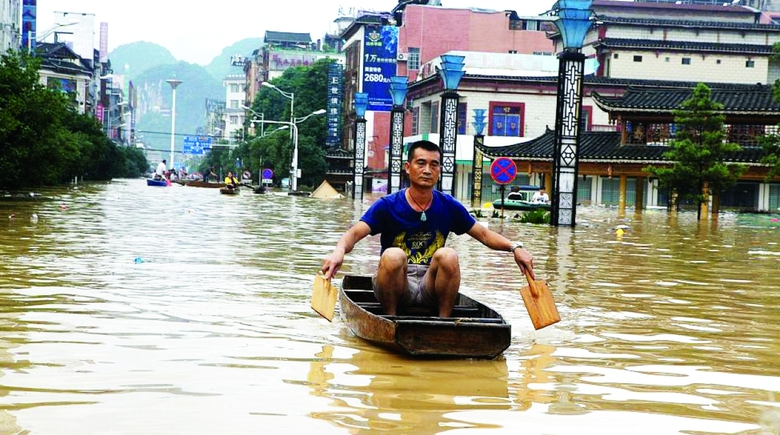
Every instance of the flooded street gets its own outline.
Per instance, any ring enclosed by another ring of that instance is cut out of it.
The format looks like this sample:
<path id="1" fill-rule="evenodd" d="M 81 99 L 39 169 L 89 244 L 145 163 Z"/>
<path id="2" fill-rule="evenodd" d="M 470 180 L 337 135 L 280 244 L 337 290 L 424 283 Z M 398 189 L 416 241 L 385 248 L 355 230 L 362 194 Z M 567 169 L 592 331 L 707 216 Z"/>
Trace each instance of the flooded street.
<path id="1" fill-rule="evenodd" d="M 353 337 L 337 317 L 331 325 L 309 308 L 313 276 L 340 236 L 370 203 L 254 194 L 247 188 L 238 196 L 220 195 L 218 189 L 175 186 L 164 188 L 146 187 L 144 180 L 118 180 L 111 183 L 70 186 L 41 192 L 53 200 L 0 201 L 0 434 L 66 435 L 71 434 L 481 434 L 780 434 L 780 225 L 776 216 L 723 214 L 717 222 L 696 223 L 695 212 L 671 216 L 665 211 L 629 212 L 621 219 L 615 209 L 579 208 L 575 230 L 484 219 L 491 228 L 523 242 L 535 258 L 537 276 L 548 280 L 563 321 L 535 332 L 518 291 L 525 280 L 508 254 L 491 251 L 466 235 L 451 237 L 448 243 L 459 250 L 463 275 L 462 292 L 498 310 L 512 326 L 512 344 L 498 360 L 412 360 L 389 353 Z M 371 273 L 378 259 L 379 239 L 372 236 L 348 255 L 342 272 Z M 620 237 L 613 229 L 620 224 L 628 227 Z"/>

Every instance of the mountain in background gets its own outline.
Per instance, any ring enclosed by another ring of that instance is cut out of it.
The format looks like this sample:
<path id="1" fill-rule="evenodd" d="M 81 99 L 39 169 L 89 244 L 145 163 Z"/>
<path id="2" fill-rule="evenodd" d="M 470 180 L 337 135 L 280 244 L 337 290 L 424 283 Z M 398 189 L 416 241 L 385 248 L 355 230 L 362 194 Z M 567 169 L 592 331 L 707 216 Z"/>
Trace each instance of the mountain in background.
<path id="1" fill-rule="evenodd" d="M 165 48 L 159 45 L 148 42 L 142 41 L 129 44 L 122 45 L 110 52 L 109 57 L 114 73 L 128 75 L 130 79 L 143 73 L 147 70 L 153 67 L 165 64 L 174 64 L 178 62 L 171 53 Z"/>
<path id="2" fill-rule="evenodd" d="M 204 127 L 206 122 L 205 107 L 206 98 L 224 101 L 226 92 L 222 84 L 223 79 L 228 75 L 243 74 L 243 68 L 230 65 L 231 57 L 238 55 L 248 58 L 263 45 L 262 38 L 247 38 L 227 47 L 205 67 L 176 60 L 168 50 L 157 44 L 146 42 L 137 42 L 119 46 L 108 55 L 115 74 L 123 74 L 127 80 L 132 81 L 138 96 L 135 112 L 136 141 L 144 144 L 148 149 L 163 151 L 163 157 L 170 151 L 170 141 L 172 90 L 166 80 L 173 78 L 182 80 L 176 91 L 176 107 L 175 150 L 182 150 L 184 137 L 204 134 Z"/>
<path id="3" fill-rule="evenodd" d="M 256 50 L 260 49 L 263 45 L 263 38 L 249 38 L 240 41 L 224 49 L 221 54 L 213 59 L 205 68 L 212 76 L 221 81 L 228 75 L 243 74 L 243 69 L 240 67 L 230 65 L 231 57 L 239 55 L 248 58 L 252 57 L 252 53 Z"/>

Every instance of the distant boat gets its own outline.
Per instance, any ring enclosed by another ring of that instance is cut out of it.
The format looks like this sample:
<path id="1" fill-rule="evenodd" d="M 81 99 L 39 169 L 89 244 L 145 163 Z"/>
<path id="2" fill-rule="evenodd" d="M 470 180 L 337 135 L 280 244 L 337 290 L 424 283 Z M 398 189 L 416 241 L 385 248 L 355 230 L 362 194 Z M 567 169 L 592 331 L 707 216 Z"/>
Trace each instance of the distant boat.
<path id="1" fill-rule="evenodd" d="M 540 188 L 536 186 L 520 186 L 520 190 L 515 192 L 511 192 L 505 197 L 502 205 L 502 198 L 495 199 L 492 204 L 494 209 L 498 210 L 498 209 L 522 211 L 543 210 L 550 210 L 551 206 L 549 202 L 533 202 L 531 199 L 534 193 L 540 190 Z"/>
<path id="2" fill-rule="evenodd" d="M 236 186 L 236 188 L 229 188 L 225 187 L 220 189 L 220 194 L 235 195 L 239 194 L 239 190 Z"/>
<path id="3" fill-rule="evenodd" d="M 212 183 L 207 181 L 199 180 L 186 181 L 185 185 L 191 187 L 196 187 L 219 188 L 225 188 L 227 185 L 224 183 Z"/>
<path id="4" fill-rule="evenodd" d="M 169 185 L 169 181 L 162 179 L 164 180 L 147 179 L 147 186 L 149 186 L 164 187 Z"/>

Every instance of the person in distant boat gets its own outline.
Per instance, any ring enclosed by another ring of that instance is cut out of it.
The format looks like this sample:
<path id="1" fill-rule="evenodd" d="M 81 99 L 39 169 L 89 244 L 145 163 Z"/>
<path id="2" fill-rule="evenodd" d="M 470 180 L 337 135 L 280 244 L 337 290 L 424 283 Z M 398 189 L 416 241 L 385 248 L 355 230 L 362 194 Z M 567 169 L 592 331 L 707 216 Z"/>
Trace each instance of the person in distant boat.
<path id="1" fill-rule="evenodd" d="M 154 178 L 156 180 L 161 180 L 165 178 L 165 174 L 167 169 L 166 164 L 167 163 L 165 159 L 163 159 L 160 163 L 159 162 L 155 171 Z"/>
<path id="2" fill-rule="evenodd" d="M 535 192 L 532 198 L 532 202 L 535 203 L 549 203 L 549 197 L 544 187 L 542 187 L 536 192 Z"/>
<path id="3" fill-rule="evenodd" d="M 478 223 L 463 205 L 451 196 L 434 189 L 440 177 L 441 151 L 437 144 L 421 139 L 410 146 L 404 167 L 409 179 L 410 187 L 381 198 L 374 203 L 359 221 L 342 235 L 332 253 L 325 258 L 321 270 L 327 279 L 333 277 L 342 265 L 346 254 L 352 251 L 356 243 L 369 235 L 381 234 L 381 254 L 377 271 L 373 279 L 375 294 L 386 315 L 396 315 L 399 307 L 423 305 L 437 308 L 439 316 L 446 317 L 450 316 L 459 294 L 460 269 L 457 251 L 444 245 L 450 232 L 469 235 L 491 249 L 510 252 L 521 271 L 527 271 L 534 278 L 532 255 L 519 242 L 514 242 Z"/>
<path id="4" fill-rule="evenodd" d="M 204 170 L 203 181 L 210 182 L 214 180 L 218 180 L 218 176 L 215 171 L 214 167 L 212 164 L 205 172 Z"/>
<path id="5" fill-rule="evenodd" d="M 225 186 L 229 189 L 233 189 L 238 188 L 239 184 L 239 183 L 238 179 L 234 176 L 233 175 L 232 171 L 229 171 L 224 181 L 227 186 Z"/>

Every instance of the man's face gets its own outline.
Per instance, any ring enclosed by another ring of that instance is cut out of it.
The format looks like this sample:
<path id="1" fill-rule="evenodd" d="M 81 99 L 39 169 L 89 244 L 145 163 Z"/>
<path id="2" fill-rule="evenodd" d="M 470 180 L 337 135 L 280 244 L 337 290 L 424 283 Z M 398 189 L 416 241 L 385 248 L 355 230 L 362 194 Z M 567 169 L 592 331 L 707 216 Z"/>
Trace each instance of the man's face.
<path id="1" fill-rule="evenodd" d="M 438 181 L 440 172 L 440 154 L 436 151 L 430 151 L 418 148 L 414 150 L 413 158 L 405 163 L 405 168 L 410 180 L 410 183 L 419 187 L 434 187 Z"/>

